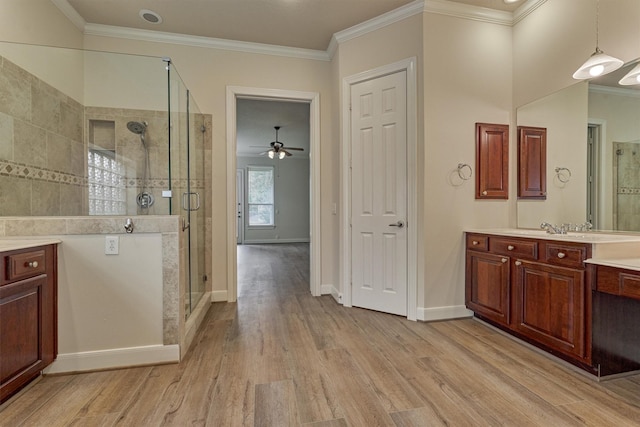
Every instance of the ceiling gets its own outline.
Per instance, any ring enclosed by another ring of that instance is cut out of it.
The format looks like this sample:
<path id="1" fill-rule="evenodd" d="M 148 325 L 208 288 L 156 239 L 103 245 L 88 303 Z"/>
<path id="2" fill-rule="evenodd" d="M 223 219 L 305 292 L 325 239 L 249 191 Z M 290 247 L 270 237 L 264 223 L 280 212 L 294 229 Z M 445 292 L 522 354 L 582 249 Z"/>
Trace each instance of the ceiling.
<path id="1" fill-rule="evenodd" d="M 283 143 L 285 148 L 290 147 L 304 148 L 304 152 L 292 151 L 293 157 L 309 159 L 310 137 L 310 107 L 309 103 L 248 99 L 237 99 L 237 106 L 236 122 L 237 130 L 237 154 L 243 156 L 256 156 L 270 148 L 270 142 L 275 141 L 275 131 L 274 126 L 282 126 L 278 133 L 278 141 Z"/>
<path id="2" fill-rule="evenodd" d="M 83 18 L 86 23 L 157 31 L 187 35 L 326 51 L 333 34 L 413 2 L 415 0 L 101 0 L 66 0 L 71 7 Z M 512 12 L 525 1 L 506 5 L 503 0 L 436 0 L 448 1 Z M 148 23 L 138 15 L 141 9 L 151 9 L 162 17 L 162 22 L 157 24 Z M 55 0 L 58 4 L 65 0 Z"/>
<path id="3" fill-rule="evenodd" d="M 326 51 L 334 34 L 411 3 L 417 0 L 99 0 L 51 0 L 62 9 L 73 8 L 86 24 L 99 24 L 114 27 L 122 27 L 261 44 Z M 294 156 L 309 158 L 309 105 L 302 103 L 244 99 L 237 102 L 237 154 L 255 156 L 268 149 L 269 143 L 275 139 L 274 126 L 281 126 L 278 139 L 287 146 L 304 148 L 304 153 L 294 152 Z M 502 0 L 426 0 L 433 3 L 452 2 L 510 12 L 514 11 L 526 1 L 507 4 Z M 146 8 L 160 15 L 163 21 L 155 25 L 142 19 L 139 12 Z"/>

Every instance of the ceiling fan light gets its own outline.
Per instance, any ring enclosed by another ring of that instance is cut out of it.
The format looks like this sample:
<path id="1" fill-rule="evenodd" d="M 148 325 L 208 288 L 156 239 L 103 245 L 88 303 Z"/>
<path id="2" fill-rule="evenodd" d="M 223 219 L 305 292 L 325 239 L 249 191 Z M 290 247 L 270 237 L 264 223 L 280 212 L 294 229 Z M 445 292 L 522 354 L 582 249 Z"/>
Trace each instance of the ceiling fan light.
<path id="1" fill-rule="evenodd" d="M 273 150 L 269 150 L 268 153 L 268 157 L 271 159 L 273 159 L 275 155 L 275 151 Z"/>
<path id="2" fill-rule="evenodd" d="M 628 73 L 619 81 L 620 86 L 621 85 L 636 85 L 640 84 L 640 63 L 639 63 Z"/>
<path id="3" fill-rule="evenodd" d="M 607 74 L 616 70 L 623 65 L 623 61 L 605 54 L 598 48 L 596 46 L 596 50 L 584 64 L 573 74 L 573 79 L 580 80 L 588 79 Z"/>
<path id="4" fill-rule="evenodd" d="M 284 159 L 286 155 L 285 151 L 280 151 L 278 156 L 280 160 L 281 159 Z"/>

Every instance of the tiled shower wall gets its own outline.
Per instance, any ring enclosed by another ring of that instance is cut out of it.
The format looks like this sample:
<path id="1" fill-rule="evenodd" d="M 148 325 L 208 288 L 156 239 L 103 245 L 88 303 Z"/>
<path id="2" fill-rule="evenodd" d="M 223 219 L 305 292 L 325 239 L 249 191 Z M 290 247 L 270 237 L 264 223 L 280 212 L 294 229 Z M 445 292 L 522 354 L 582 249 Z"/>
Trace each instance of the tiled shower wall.
<path id="1" fill-rule="evenodd" d="M 120 108 L 86 107 L 4 58 L 0 56 L 0 176 L 0 216 L 77 216 L 89 214 L 88 185 L 86 160 L 88 147 L 114 151 L 116 160 L 124 166 L 125 178 L 121 184 L 126 193 L 126 215 L 169 215 L 169 199 L 162 198 L 162 190 L 169 189 L 168 116 L 166 111 L 137 110 Z M 126 129 L 129 121 L 148 122 L 145 138 L 149 159 L 146 181 L 144 178 L 145 149 L 139 136 Z M 152 207 L 139 208 L 136 199 L 144 185 L 145 191 L 151 193 L 155 200 Z M 186 188 L 185 173 L 174 167 L 172 186 L 177 189 Z M 173 161 L 181 162 L 180 155 L 184 147 L 174 141 Z M 191 188 L 205 191 L 205 179 L 191 181 Z M 210 115 L 203 115 L 209 140 L 203 143 L 210 148 Z M 197 149 L 203 150 L 202 138 L 196 138 Z M 179 194 L 173 201 L 179 205 L 182 199 Z M 191 129 L 191 135 L 198 135 L 199 130 Z"/>
<path id="2" fill-rule="evenodd" d="M 82 215 L 85 211 L 85 147 L 83 141 L 83 106 L 79 103 L 4 58 L 0 56 L 0 176 L 0 216 L 38 216 Z"/>
<path id="3" fill-rule="evenodd" d="M 615 189 L 616 203 L 614 203 L 614 216 L 615 222 L 614 227 L 616 230 L 635 231 L 640 231 L 640 141 L 634 142 L 618 142 L 614 143 L 614 165 Z"/>

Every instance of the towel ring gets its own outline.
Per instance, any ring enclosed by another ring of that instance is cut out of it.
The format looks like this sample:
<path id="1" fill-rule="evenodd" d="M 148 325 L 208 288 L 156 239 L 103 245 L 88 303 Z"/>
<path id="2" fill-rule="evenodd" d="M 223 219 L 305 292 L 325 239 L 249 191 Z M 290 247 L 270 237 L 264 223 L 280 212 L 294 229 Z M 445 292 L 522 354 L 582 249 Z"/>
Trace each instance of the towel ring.
<path id="1" fill-rule="evenodd" d="M 464 181 L 466 181 L 470 179 L 472 175 L 473 172 L 471 166 L 465 163 L 459 163 L 457 167 L 457 173 L 460 178 Z M 468 175 L 465 174 L 463 170 L 468 169 Z"/>
<path id="2" fill-rule="evenodd" d="M 556 167 L 555 170 L 557 178 L 561 183 L 566 183 L 570 181 L 571 177 L 571 170 L 565 167 Z"/>

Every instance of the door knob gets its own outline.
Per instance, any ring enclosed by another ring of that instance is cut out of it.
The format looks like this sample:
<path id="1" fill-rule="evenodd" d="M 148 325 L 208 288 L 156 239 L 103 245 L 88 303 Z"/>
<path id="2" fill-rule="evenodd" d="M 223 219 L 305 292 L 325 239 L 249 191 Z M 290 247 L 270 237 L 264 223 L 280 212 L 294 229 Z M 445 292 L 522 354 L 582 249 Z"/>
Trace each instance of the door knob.
<path id="1" fill-rule="evenodd" d="M 404 222 L 400 220 L 395 223 L 389 224 L 389 226 L 401 228 L 403 228 L 405 224 L 404 223 Z"/>

